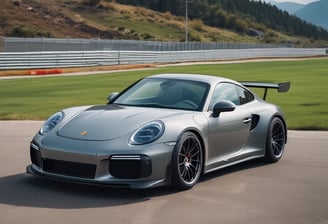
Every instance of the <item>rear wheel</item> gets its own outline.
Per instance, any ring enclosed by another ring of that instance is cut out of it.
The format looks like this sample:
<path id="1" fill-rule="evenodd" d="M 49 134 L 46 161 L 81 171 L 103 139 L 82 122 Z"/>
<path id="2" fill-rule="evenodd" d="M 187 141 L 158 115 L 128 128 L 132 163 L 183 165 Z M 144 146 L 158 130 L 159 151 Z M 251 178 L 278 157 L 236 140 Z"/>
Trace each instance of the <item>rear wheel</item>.
<path id="1" fill-rule="evenodd" d="M 202 170 L 203 158 L 203 153 L 201 144 L 198 138 L 194 133 L 190 132 L 185 132 L 180 138 L 177 144 L 173 153 L 172 162 L 172 185 L 179 189 L 186 190 L 191 188 L 197 183 L 200 176 Z"/>
<path id="2" fill-rule="evenodd" d="M 285 125 L 281 119 L 282 118 L 275 117 L 271 121 L 267 137 L 267 142 L 265 156 L 266 161 L 271 162 L 275 162 L 279 161 L 283 154 L 286 141 Z"/>

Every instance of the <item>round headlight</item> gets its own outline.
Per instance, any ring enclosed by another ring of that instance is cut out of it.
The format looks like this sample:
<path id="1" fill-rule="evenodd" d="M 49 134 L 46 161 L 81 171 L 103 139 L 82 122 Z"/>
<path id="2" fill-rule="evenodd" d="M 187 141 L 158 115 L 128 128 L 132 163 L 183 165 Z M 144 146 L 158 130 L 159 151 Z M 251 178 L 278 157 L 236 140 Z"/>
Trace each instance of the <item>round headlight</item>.
<path id="1" fill-rule="evenodd" d="M 138 145 L 147 144 L 153 142 L 162 136 L 162 135 L 164 131 L 164 124 L 160 121 L 154 121 L 147 124 L 140 128 L 134 133 L 130 139 L 130 144 L 134 145 Z"/>
<path id="2" fill-rule="evenodd" d="M 45 134 L 52 130 L 61 120 L 63 117 L 63 112 L 58 112 L 49 117 L 47 121 L 44 124 L 40 130 L 40 134 L 44 135 Z"/>

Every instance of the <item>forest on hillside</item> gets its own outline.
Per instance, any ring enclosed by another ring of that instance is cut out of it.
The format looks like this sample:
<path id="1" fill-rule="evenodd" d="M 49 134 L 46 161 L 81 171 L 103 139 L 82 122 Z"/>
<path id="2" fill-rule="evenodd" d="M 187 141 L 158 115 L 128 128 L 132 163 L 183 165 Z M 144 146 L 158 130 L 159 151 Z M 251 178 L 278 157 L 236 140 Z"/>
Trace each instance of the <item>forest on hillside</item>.
<path id="1" fill-rule="evenodd" d="M 308 23 L 295 16 L 289 14 L 285 11 L 283 11 L 272 5 L 261 1 L 243 0 L 188 0 L 188 17 L 191 19 L 200 19 L 207 25 L 216 27 L 229 29 L 237 32 L 243 34 L 247 33 L 250 28 L 257 29 L 263 31 L 267 28 L 273 29 L 289 35 L 301 36 L 318 40 L 328 40 L 328 31 L 320 27 Z M 186 0 L 114 0 L 118 3 L 145 7 L 156 11 L 163 12 L 168 11 L 175 15 L 181 16 L 185 15 L 186 7 Z"/>

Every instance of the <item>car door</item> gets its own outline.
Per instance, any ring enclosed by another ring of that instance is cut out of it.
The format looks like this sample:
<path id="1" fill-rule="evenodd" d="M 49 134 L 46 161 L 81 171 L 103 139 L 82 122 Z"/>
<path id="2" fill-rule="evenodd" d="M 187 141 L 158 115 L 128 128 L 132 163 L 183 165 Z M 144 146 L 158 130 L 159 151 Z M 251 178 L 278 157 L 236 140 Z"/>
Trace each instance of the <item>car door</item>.
<path id="1" fill-rule="evenodd" d="M 219 83 L 216 87 L 213 93 L 210 104 L 209 111 L 212 111 L 215 103 L 223 100 L 227 100 L 233 102 L 236 106 L 233 111 L 225 112 L 220 113 L 218 117 L 214 117 L 211 112 L 209 115 L 209 127 L 208 144 L 209 148 L 208 153 L 208 162 L 213 163 L 221 161 L 227 161 L 239 152 L 247 142 L 250 133 L 251 123 L 251 113 L 245 106 L 241 105 L 241 98 L 238 93 L 238 89 L 240 87 L 232 83 Z"/>

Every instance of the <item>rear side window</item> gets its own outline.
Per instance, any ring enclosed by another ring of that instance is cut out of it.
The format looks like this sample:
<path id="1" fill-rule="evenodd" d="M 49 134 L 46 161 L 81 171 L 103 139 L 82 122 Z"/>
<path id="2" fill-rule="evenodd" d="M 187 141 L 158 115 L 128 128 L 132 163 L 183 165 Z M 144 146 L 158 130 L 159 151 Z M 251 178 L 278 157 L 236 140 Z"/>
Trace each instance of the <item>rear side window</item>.
<path id="1" fill-rule="evenodd" d="M 254 95 L 249 91 L 248 90 L 238 86 L 236 86 L 240 102 L 240 105 L 242 105 L 250 102 L 254 100 Z"/>

